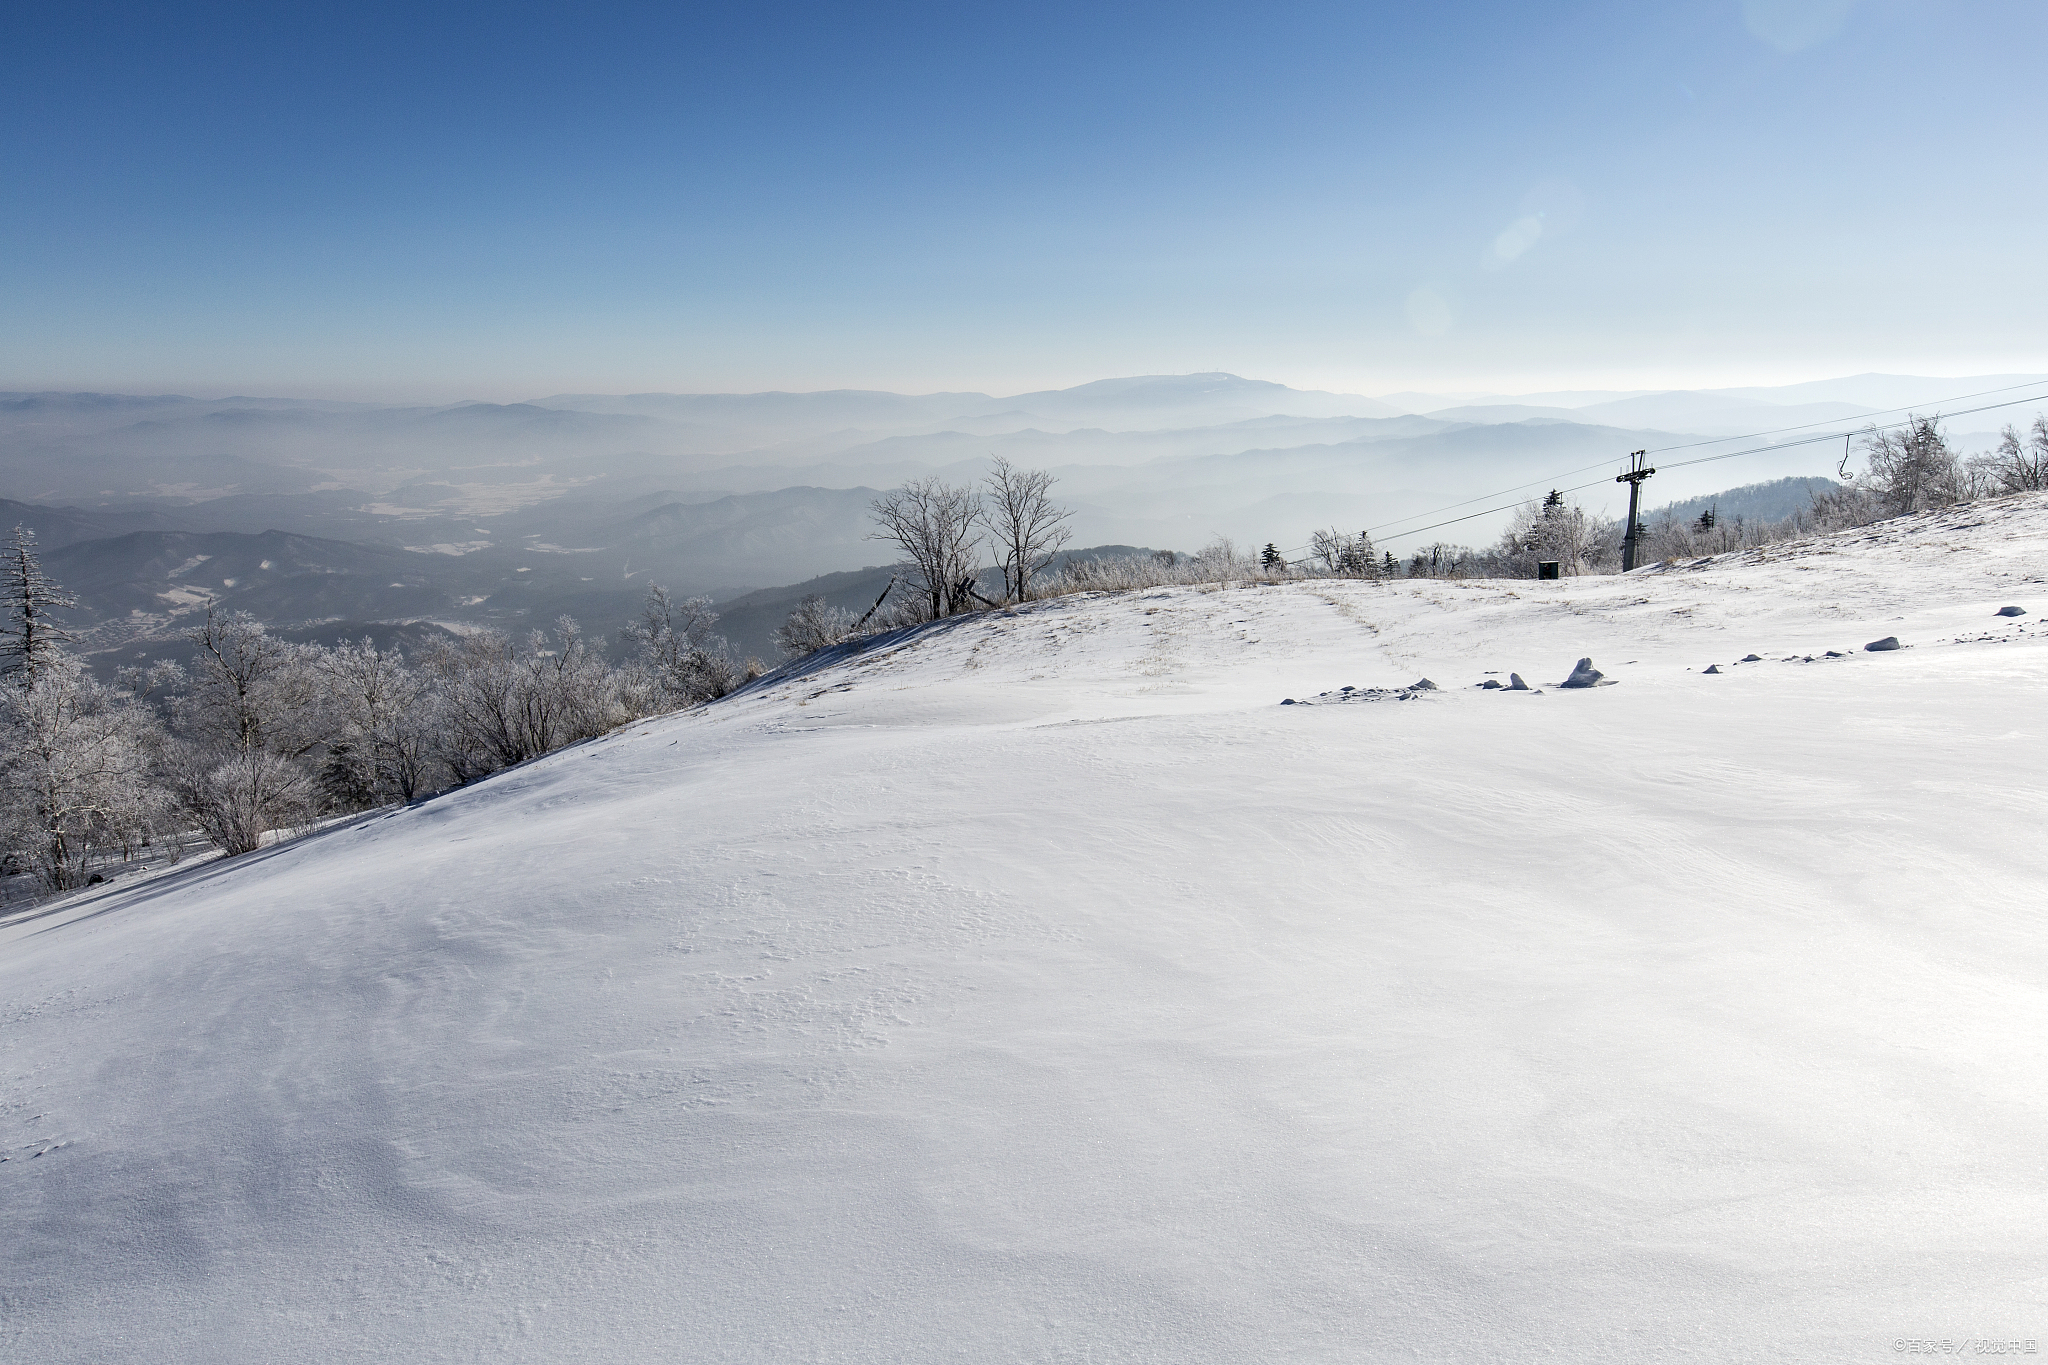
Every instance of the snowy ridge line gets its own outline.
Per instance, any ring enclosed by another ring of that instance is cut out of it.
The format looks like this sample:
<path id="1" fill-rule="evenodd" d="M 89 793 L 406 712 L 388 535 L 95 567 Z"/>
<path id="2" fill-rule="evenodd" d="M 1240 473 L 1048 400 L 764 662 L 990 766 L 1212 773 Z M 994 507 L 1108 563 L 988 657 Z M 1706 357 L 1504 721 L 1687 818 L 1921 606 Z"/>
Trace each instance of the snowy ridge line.
<path id="1" fill-rule="evenodd" d="M 873 635 L 854 637 L 786 662 L 738 688 L 720 701 L 760 694 L 780 684 L 799 680 L 834 666 L 860 660 L 880 660 L 933 635 L 964 627 L 984 619 L 984 612 L 960 614 L 942 619 L 896 628 Z M 1018 610 L 1013 607 L 1001 609 L 1004 613 Z"/>

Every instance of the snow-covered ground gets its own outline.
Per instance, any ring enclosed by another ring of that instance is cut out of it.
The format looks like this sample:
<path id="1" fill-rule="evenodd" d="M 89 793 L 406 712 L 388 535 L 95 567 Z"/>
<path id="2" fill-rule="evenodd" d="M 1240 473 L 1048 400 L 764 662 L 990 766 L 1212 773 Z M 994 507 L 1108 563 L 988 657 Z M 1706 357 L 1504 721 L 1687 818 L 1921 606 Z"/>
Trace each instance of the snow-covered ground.
<path id="1" fill-rule="evenodd" d="M 2048 961 L 2042 837 L 2048 810 L 2048 499 L 2034 496 L 1707 565 L 1561 583 L 1327 583 L 1075 599 L 951 623 L 554 756 L 447 797 L 254 855 L 71 901 L 0 930 L 0 1358 L 28 1361 L 896 1361 L 1881 1360 L 1923 1341 L 2048 1340 Z M 1439 693 L 1339 703 L 1325 692 L 1398 687 L 1427 674 Z M 1558 691 L 1581 654 L 1620 685 Z M 1476 690 L 1516 670 L 1541 694 Z"/>

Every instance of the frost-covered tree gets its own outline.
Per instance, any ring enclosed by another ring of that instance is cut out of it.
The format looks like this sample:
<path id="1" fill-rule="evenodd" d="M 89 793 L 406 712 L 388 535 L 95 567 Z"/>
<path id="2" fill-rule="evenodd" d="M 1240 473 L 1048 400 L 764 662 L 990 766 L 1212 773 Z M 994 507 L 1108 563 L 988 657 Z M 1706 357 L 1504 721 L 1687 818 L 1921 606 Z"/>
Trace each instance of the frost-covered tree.
<path id="1" fill-rule="evenodd" d="M 188 751 L 180 757 L 177 781 L 180 803 L 211 842 L 229 856 L 256 851 L 270 834 L 288 834 L 313 822 L 320 811 L 322 792 L 309 764 L 258 748 L 220 752 Z"/>
<path id="2" fill-rule="evenodd" d="M 552 639 L 537 630 L 530 637 L 528 653 L 535 694 L 546 699 L 554 727 L 543 749 L 551 749 L 601 735 L 630 719 L 620 705 L 616 689 L 617 676 L 604 660 L 601 640 L 587 638 L 573 619 L 565 615 L 556 618 Z"/>
<path id="3" fill-rule="evenodd" d="M 44 655 L 30 682 L 23 672 L 0 688 L 0 820 L 8 847 L 49 891 L 79 886 L 88 879 L 93 855 L 112 849 L 131 850 L 164 828 L 170 803 L 155 773 L 164 737 L 154 714 L 130 694 L 95 681 L 77 661 L 52 651 Z"/>
<path id="4" fill-rule="evenodd" d="M 1333 528 L 1328 530 L 1317 530 L 1311 534 L 1310 555 L 1324 574 L 1336 574 L 1348 542 L 1348 537 Z"/>
<path id="5" fill-rule="evenodd" d="M 431 790 L 439 769 L 436 740 L 441 721 L 439 699 L 427 676 L 407 666 L 402 652 L 382 650 L 367 636 L 358 643 L 343 645 L 319 657 L 318 668 L 340 726 L 322 769 L 322 784 L 343 808 L 413 800 Z"/>
<path id="6" fill-rule="evenodd" d="M 557 620 L 553 636 L 537 629 L 520 642 L 497 630 L 480 630 L 439 646 L 426 660 L 440 693 L 438 755 L 456 781 L 466 782 L 604 732 L 631 718 L 620 694 L 620 679 L 571 619 Z"/>
<path id="7" fill-rule="evenodd" d="M 1967 490 L 1958 487 L 1959 464 L 1939 425 L 1939 418 L 1913 415 L 1899 430 L 1866 427 L 1863 438 L 1867 469 L 1866 486 L 1877 497 L 1886 515 L 1903 515 L 1953 503 L 1967 496 Z"/>
<path id="8" fill-rule="evenodd" d="M 1349 543 L 1340 559 L 1340 568 L 1347 576 L 1363 578 L 1379 577 L 1379 565 L 1374 544 L 1368 531 L 1360 531 Z"/>
<path id="9" fill-rule="evenodd" d="M 73 605 L 73 599 L 47 577 L 36 558 L 33 532 L 19 527 L 6 566 L 8 609 L 4 673 L 0 673 L 0 829 L 18 862 L 32 869 L 47 890 L 62 890 L 85 882 L 93 855 L 116 847 L 129 854 L 164 825 L 169 803 L 157 776 L 164 738 L 157 717 L 131 690 L 102 685 L 62 649 L 71 636 L 59 627 L 52 612 Z"/>
<path id="10" fill-rule="evenodd" d="M 1499 542 L 1498 555 L 1509 575 L 1534 577 L 1540 561 L 1557 560 L 1562 574 L 1577 575 L 1598 567 L 1605 561 L 1616 529 L 1608 520 L 1590 514 L 1554 489 L 1544 499 L 1523 505 L 1514 515 Z"/>
<path id="11" fill-rule="evenodd" d="M 1048 490 L 1055 481 L 1050 472 L 1018 470 L 1005 458 L 997 456 L 984 482 L 986 494 L 984 514 L 1005 579 L 1005 597 L 1021 602 L 1028 596 L 1031 580 L 1048 568 L 1072 535 L 1067 523 L 1073 513 L 1052 503 Z"/>
<path id="12" fill-rule="evenodd" d="M 248 612 L 209 613 L 189 638 L 195 646 L 189 688 L 173 705 L 178 741 L 169 766 L 177 798 L 212 842 L 231 855 L 251 851 L 269 834 L 304 827 L 318 815 L 321 803 L 316 771 L 320 752 L 342 728 L 320 668 L 322 650 L 276 638 Z"/>
<path id="13" fill-rule="evenodd" d="M 456 782 L 467 782 L 535 756 L 522 720 L 521 677 L 517 647 L 505 632 L 487 629 L 464 634 L 455 640 L 440 642 L 426 659 L 444 705 L 444 722 L 437 740 L 437 754 Z"/>
<path id="14" fill-rule="evenodd" d="M 718 617 L 707 598 L 675 600 L 665 587 L 651 586 L 639 619 L 626 627 L 622 636 L 637 647 L 638 661 L 649 678 L 662 709 L 693 706 L 725 696 L 761 672 L 758 664 L 735 659 L 726 640 L 715 632 Z"/>
<path id="15" fill-rule="evenodd" d="M 1368 578 L 1380 576 L 1380 565 L 1375 547 L 1368 532 L 1361 532 L 1354 536 L 1333 528 L 1312 533 L 1310 553 L 1325 575 Z"/>
<path id="16" fill-rule="evenodd" d="M 333 734 L 338 726 L 319 669 L 321 650 L 272 636 L 262 622 L 246 612 L 217 613 L 209 609 L 203 624 L 187 637 L 195 645 L 189 689 L 177 706 L 178 729 L 185 738 L 222 752 L 247 752 L 261 749 L 296 761 L 311 753 Z"/>
<path id="17" fill-rule="evenodd" d="M 6 596 L 4 621 L 0 621 L 0 676 L 19 679 L 31 684 L 62 653 L 62 646 L 74 638 L 59 625 L 54 613 L 76 606 L 76 600 L 50 580 L 39 562 L 34 531 L 23 526 L 15 527 L 13 546 L 6 552 L 4 573 L 0 578 Z"/>
<path id="18" fill-rule="evenodd" d="M 821 595 L 811 594 L 802 599 L 776 631 L 777 642 L 789 657 L 801 657 L 840 642 L 851 632 L 854 618 L 850 612 L 827 603 Z"/>
<path id="19" fill-rule="evenodd" d="M 1985 471 L 1998 492 L 2010 493 L 2048 489 L 2048 416 L 2036 415 L 2030 431 L 2024 435 L 2010 424 L 2003 429 L 1999 446 L 1984 462 Z"/>
<path id="20" fill-rule="evenodd" d="M 950 485 L 931 475 L 884 494 L 870 505 L 877 527 L 870 537 L 894 543 L 904 558 L 904 578 L 920 596 L 930 619 L 937 619 L 967 608 L 971 604 L 973 583 L 978 562 L 983 508 L 977 491 L 972 487 Z"/>

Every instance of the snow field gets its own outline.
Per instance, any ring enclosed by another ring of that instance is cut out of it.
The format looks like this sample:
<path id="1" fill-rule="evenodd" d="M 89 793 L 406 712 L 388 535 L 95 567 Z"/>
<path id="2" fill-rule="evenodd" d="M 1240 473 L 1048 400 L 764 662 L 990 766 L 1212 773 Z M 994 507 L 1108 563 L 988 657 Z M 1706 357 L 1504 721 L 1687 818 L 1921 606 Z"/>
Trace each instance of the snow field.
<path id="1" fill-rule="evenodd" d="M 1559 584 L 1324 583 L 1067 600 L 946 625 L 772 676 L 741 696 L 554 755 L 466 790 L 273 850 L 85 898 L 0 929 L 1 1356 L 43 1360 L 1357 1361 L 1890 1356 L 1896 1338 L 2048 1338 L 2041 1197 L 2048 1114 L 2048 956 L 2042 938 L 2048 499 L 1969 508 L 1765 557 Z M 1426 676 L 1444 690 L 1411 702 L 1282 708 L 1279 700 Z M 1618 687 L 1563 693 L 1551 686 L 1588 653 Z M 1787 664 L 1891 634 L 1906 651 Z M 1475 691 L 1489 670 L 1521 672 L 1543 695 Z"/>

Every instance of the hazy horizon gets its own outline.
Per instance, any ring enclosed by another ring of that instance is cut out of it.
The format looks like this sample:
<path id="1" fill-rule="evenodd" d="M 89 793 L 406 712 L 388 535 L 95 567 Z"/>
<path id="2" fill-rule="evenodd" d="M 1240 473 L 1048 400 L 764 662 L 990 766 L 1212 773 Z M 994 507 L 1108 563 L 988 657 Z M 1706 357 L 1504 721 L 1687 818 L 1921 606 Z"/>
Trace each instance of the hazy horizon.
<path id="1" fill-rule="evenodd" d="M 841 385 L 810 387 L 775 385 L 753 389 L 632 389 L 620 386 L 583 388 L 564 386 L 487 395 L 469 391 L 413 392 L 372 387 L 303 385 L 268 389 L 258 384 L 113 385 L 82 382 L 37 384 L 11 382 L 0 374 L 0 394 L 98 394 L 111 397 L 190 400 L 213 403 L 237 400 L 326 402 L 372 406 L 452 407 L 467 404 L 540 404 L 569 397 L 722 397 L 799 396 L 862 392 L 921 398 L 952 396 L 1000 400 L 1133 380 L 1198 378 L 1206 375 L 1278 385 L 1297 392 L 1363 398 L 1424 411 L 1411 400 L 1439 400 L 1447 406 L 1480 402 L 1542 402 L 1567 409 L 1641 395 L 1747 393 L 1866 380 L 1918 387 L 1952 381 L 1958 386 L 2000 380 L 2048 379 L 2048 366 L 2040 370 L 1980 371 L 1944 375 L 1877 371 L 1803 374 L 1771 382 L 1634 385 L 1575 384 L 1527 390 L 1448 386 L 1431 389 L 1331 389 L 1264 374 L 1227 371 L 1152 372 L 1089 376 L 1069 383 L 972 389 Z"/>

